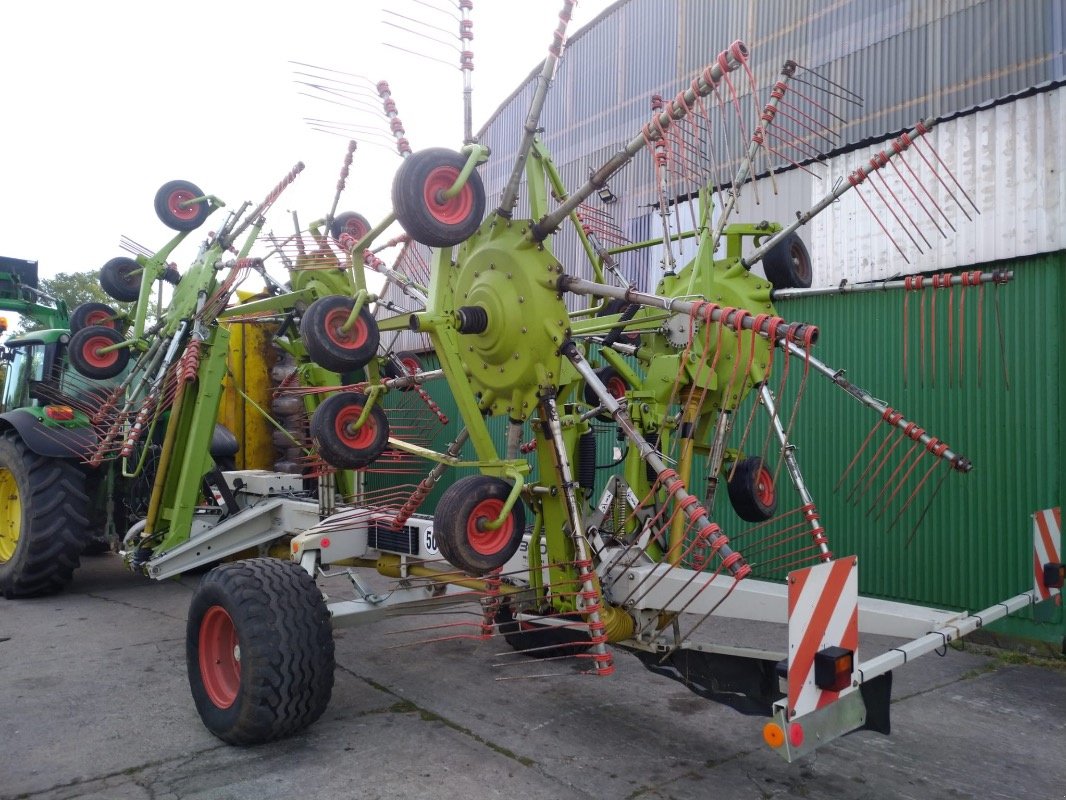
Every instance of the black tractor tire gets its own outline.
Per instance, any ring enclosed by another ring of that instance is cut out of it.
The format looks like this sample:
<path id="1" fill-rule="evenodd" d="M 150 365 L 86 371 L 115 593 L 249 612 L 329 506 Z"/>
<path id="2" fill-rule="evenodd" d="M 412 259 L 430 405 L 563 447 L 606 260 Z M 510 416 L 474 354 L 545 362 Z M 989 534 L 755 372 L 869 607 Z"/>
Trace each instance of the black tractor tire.
<path id="1" fill-rule="evenodd" d="M 513 611 L 510 605 L 504 603 L 495 614 L 494 620 L 508 645 L 518 652 L 522 652 L 534 658 L 551 659 L 573 656 L 587 652 L 592 645 L 587 629 L 582 629 L 580 615 L 568 615 L 563 618 L 575 624 L 575 628 L 515 620 Z"/>
<path id="2" fill-rule="evenodd" d="M 445 491 L 439 500 L 434 516 L 434 532 L 441 555 L 452 565 L 472 575 L 483 575 L 506 564 L 517 551 L 521 544 L 525 528 L 525 508 L 520 499 L 515 503 L 509 516 L 498 530 L 478 530 L 478 520 L 492 521 L 497 517 L 513 487 L 501 478 L 482 475 L 474 475 L 461 478 Z"/>
<path id="3" fill-rule="evenodd" d="M 466 163 L 466 156 L 444 148 L 430 148 L 412 154 L 404 160 L 395 175 L 392 186 L 392 204 L 397 220 L 412 239 L 429 247 L 451 247 L 468 239 L 479 227 L 484 215 L 486 200 L 484 187 L 479 174 L 473 170 L 466 183 L 455 197 L 445 200 L 439 196 L 453 185 Z"/>
<path id="4" fill-rule="evenodd" d="M 84 328 L 96 325 L 117 329 L 119 325 L 116 318 L 117 314 L 116 310 L 107 304 L 96 302 L 88 302 L 77 305 L 70 314 L 68 324 L 69 330 L 73 333 Z"/>
<path id="5" fill-rule="evenodd" d="M 344 234 L 348 234 L 358 241 L 364 237 L 371 229 L 371 225 L 365 217 L 355 212 L 343 212 L 334 219 L 330 226 L 330 232 L 333 238 L 337 240 Z"/>
<path id="6" fill-rule="evenodd" d="M 374 405 L 362 427 L 354 429 L 354 425 L 361 415 L 368 401 L 366 396 L 357 392 L 343 392 L 329 397 L 316 408 L 310 423 L 310 432 L 320 456 L 329 464 L 340 469 L 362 469 L 375 461 L 387 447 L 390 430 L 389 420 L 380 405 Z"/>
<path id="7" fill-rule="evenodd" d="M 0 434 L 0 594 L 7 598 L 22 598 L 49 594 L 60 590 L 68 583 L 91 536 L 89 528 L 89 501 L 85 475 L 75 461 L 38 455 L 29 449 L 13 430 Z"/>
<path id="8" fill-rule="evenodd" d="M 734 510 L 741 519 L 750 522 L 761 522 L 772 518 L 776 512 L 777 502 L 776 493 L 771 472 L 760 457 L 749 457 L 741 460 L 732 471 L 732 478 L 727 481 L 728 495 Z"/>
<path id="9" fill-rule="evenodd" d="M 340 373 L 355 371 L 364 368 L 375 355 L 379 344 L 379 330 L 376 321 L 366 306 L 361 309 L 354 323 L 348 331 L 343 330 L 343 325 L 347 320 L 354 305 L 353 298 L 338 295 L 333 295 L 316 299 L 304 312 L 300 324 L 300 334 L 309 357 L 317 364 L 328 370 Z"/>
<path id="10" fill-rule="evenodd" d="M 788 236 L 766 254 L 762 261 L 763 268 L 766 276 L 775 289 L 800 288 L 810 288 L 813 280 L 813 270 L 810 255 L 804 243 L 798 234 L 793 233 Z"/>
<path id="11" fill-rule="evenodd" d="M 130 359 L 130 350 L 124 347 L 104 353 L 98 352 L 103 348 L 125 341 L 123 335 L 115 329 L 99 325 L 80 329 L 72 335 L 68 347 L 68 357 L 71 364 L 77 372 L 86 377 L 98 380 L 104 380 L 115 377 L 125 369 Z"/>
<path id="12" fill-rule="evenodd" d="M 392 358 L 387 358 L 384 363 L 383 370 L 384 377 L 391 379 L 412 376 L 424 372 L 420 357 L 414 352 L 398 352 L 393 357 L 403 366 L 402 371 Z M 415 386 L 411 385 L 403 387 L 400 391 L 409 391 Z"/>
<path id="13" fill-rule="evenodd" d="M 183 207 L 182 203 L 205 195 L 202 190 L 190 182 L 175 179 L 161 186 L 155 197 L 154 205 L 157 216 L 164 225 L 179 232 L 186 232 L 194 230 L 201 226 L 212 210 L 207 203 L 195 203 Z"/>
<path id="14" fill-rule="evenodd" d="M 226 563 L 205 574 L 192 596 L 187 625 L 186 656 L 190 686 L 197 710 L 207 730 L 226 743 L 243 746 L 260 744 L 295 734 L 315 722 L 328 706 L 334 681 L 334 643 L 327 604 L 313 579 L 297 564 L 268 557 Z"/>
<path id="15" fill-rule="evenodd" d="M 110 260 L 102 266 L 99 275 L 99 281 L 103 291 L 118 302 L 134 302 L 139 299 L 143 268 L 138 262 L 133 259 L 119 256 Z"/>

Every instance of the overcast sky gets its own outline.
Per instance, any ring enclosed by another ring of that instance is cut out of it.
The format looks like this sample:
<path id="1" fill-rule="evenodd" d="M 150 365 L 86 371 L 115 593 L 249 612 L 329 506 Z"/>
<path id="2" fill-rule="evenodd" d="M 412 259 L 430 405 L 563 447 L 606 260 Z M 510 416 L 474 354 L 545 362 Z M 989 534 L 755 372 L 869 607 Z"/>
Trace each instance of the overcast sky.
<path id="1" fill-rule="evenodd" d="M 40 261 L 40 275 L 95 269 L 118 254 L 121 234 L 157 250 L 173 234 L 157 220 L 152 205 L 156 189 L 171 179 L 189 180 L 235 207 L 245 200 L 259 202 L 298 160 L 307 168 L 276 205 L 267 226 L 288 234 L 292 226 L 287 210 L 297 209 L 303 222 L 324 216 L 329 208 L 348 140 L 314 131 L 302 120 L 306 115 L 382 125 L 369 116 L 300 96 L 294 60 L 389 82 L 413 149 L 439 145 L 458 149 L 462 141 L 462 78 L 459 69 L 384 46 L 387 42 L 458 63 L 455 51 L 389 26 L 381 7 L 443 25 L 453 38 L 459 23 L 425 4 L 457 14 L 455 0 L 326 1 L 304 4 L 271 0 L 186 0 L 170 3 L 129 0 L 4 3 L 3 35 L 0 39 L 0 155 L 0 255 Z M 545 56 L 562 0 L 474 0 L 474 125 L 475 131 Z M 350 183 L 338 210 L 356 210 L 375 221 L 388 211 L 391 176 L 400 162 L 394 149 L 376 145 L 372 137 L 359 138 Z M 574 33 L 608 6 L 612 0 L 580 0 L 568 33 Z M 188 241 L 175 259 L 182 268 L 196 251 Z"/>

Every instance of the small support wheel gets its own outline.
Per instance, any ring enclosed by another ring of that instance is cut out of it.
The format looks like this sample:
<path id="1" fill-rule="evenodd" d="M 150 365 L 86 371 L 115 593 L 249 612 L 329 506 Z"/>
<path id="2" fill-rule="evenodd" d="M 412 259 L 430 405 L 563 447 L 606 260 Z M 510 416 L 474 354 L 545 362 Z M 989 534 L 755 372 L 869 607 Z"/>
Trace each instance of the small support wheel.
<path id="1" fill-rule="evenodd" d="M 86 302 L 75 307 L 71 313 L 68 324 L 69 330 L 73 333 L 90 326 L 100 326 L 118 329 L 117 314 L 116 310 L 107 304 L 95 302 Z"/>
<path id="2" fill-rule="evenodd" d="M 362 369 L 376 354 L 379 342 L 379 332 L 377 323 L 365 305 L 348 331 L 343 328 L 349 317 L 354 306 L 354 299 L 340 295 L 330 295 L 316 300 L 305 310 L 300 323 L 300 332 L 308 354 L 313 361 L 326 369 L 340 373 Z"/>
<path id="3" fill-rule="evenodd" d="M 612 298 L 606 302 L 601 310 L 597 313 L 597 317 L 609 316 L 617 314 L 627 313 L 627 321 L 632 318 L 637 309 L 620 298 Z M 622 330 L 616 338 L 616 341 L 622 344 L 637 346 L 640 344 L 640 334 L 634 331 L 628 332 Z"/>
<path id="4" fill-rule="evenodd" d="M 575 614 L 567 615 L 561 618 L 573 623 L 575 627 L 568 627 L 538 623 L 529 621 L 516 621 L 511 606 L 505 603 L 497 610 L 494 620 L 508 645 L 518 652 L 523 652 L 534 658 L 553 659 L 580 654 L 588 651 L 592 643 L 580 616 Z"/>
<path id="5" fill-rule="evenodd" d="M 401 378 L 421 373 L 423 369 L 421 361 L 418 355 L 412 352 L 402 352 L 394 354 L 393 358 L 386 359 L 383 369 L 384 377 L 391 379 Z M 399 391 L 410 391 L 414 386 L 405 386 Z M 398 368 L 395 362 L 396 360 L 402 365 L 404 372 Z"/>
<path id="6" fill-rule="evenodd" d="M 323 459 L 332 466 L 343 469 L 361 469 L 374 462 L 387 447 L 390 430 L 389 423 L 385 413 L 378 404 L 373 407 L 363 425 L 358 428 L 354 428 L 369 400 L 366 396 L 357 392 L 343 392 L 329 397 L 317 407 L 310 421 L 310 431 L 319 452 Z"/>
<path id="7" fill-rule="evenodd" d="M 485 524 L 493 521 L 498 517 L 512 488 L 510 484 L 499 478 L 481 475 L 474 475 L 459 479 L 443 493 L 438 503 L 434 517 L 434 531 L 441 553 L 448 562 L 472 575 L 483 575 L 506 564 L 520 547 L 525 527 L 525 510 L 521 500 L 517 501 L 501 526 L 494 530 L 484 528 Z"/>
<path id="8" fill-rule="evenodd" d="M 595 370 L 595 374 L 605 386 L 612 397 L 619 400 L 623 399 L 630 386 L 615 367 L 609 365 Z M 590 386 L 586 384 L 584 391 L 585 402 L 592 406 L 600 406 L 600 400 Z M 604 421 L 612 421 L 613 417 L 605 411 L 597 415 L 597 419 Z"/>
<path id="9" fill-rule="evenodd" d="M 131 358 L 129 348 L 121 347 L 103 353 L 104 348 L 126 341 L 123 336 L 117 329 L 100 325 L 93 325 L 79 330 L 72 335 L 68 347 L 68 357 L 75 370 L 86 377 L 99 380 L 112 378 L 123 372 Z"/>
<path id="10" fill-rule="evenodd" d="M 99 279 L 101 287 L 110 297 L 120 302 L 134 302 L 139 299 L 142 277 L 143 267 L 133 259 L 125 257 L 117 257 L 106 262 L 100 270 Z"/>
<path id="11" fill-rule="evenodd" d="M 392 204 L 397 219 L 406 232 L 416 241 L 431 247 L 451 247 L 468 239 L 479 227 L 485 212 L 485 191 L 479 174 L 474 170 L 456 196 L 449 199 L 443 198 L 443 193 L 452 187 L 467 161 L 465 155 L 443 148 L 431 148 L 414 153 L 405 159 L 395 175 L 392 187 Z"/>
<path id="12" fill-rule="evenodd" d="M 164 184 L 157 192 L 154 205 L 157 216 L 163 224 L 174 230 L 182 232 L 192 231 L 201 226 L 212 210 L 206 202 L 190 203 L 194 199 L 204 197 L 203 190 L 188 181 L 176 180 Z"/>
<path id="13" fill-rule="evenodd" d="M 321 717 L 329 702 L 334 681 L 334 643 L 327 604 L 313 579 L 297 564 L 270 558 L 258 558 L 224 564 L 206 573 L 193 594 L 187 624 L 186 653 L 189 682 L 195 705 L 206 728 L 222 741 L 236 745 L 253 745 L 276 740 L 303 730 Z"/>
<path id="14" fill-rule="evenodd" d="M 355 212 L 344 212 L 335 217 L 330 226 L 330 234 L 335 240 L 339 240 L 344 233 L 351 236 L 357 241 L 361 239 L 370 231 L 372 227 L 366 218 Z"/>
<path id="15" fill-rule="evenodd" d="M 760 457 L 747 457 L 736 464 L 732 477 L 727 484 L 728 494 L 734 510 L 741 519 L 750 522 L 760 522 L 772 518 L 776 511 L 776 490 L 771 472 Z"/>
<path id="16" fill-rule="evenodd" d="M 798 234 L 793 233 L 788 236 L 766 254 L 762 261 L 765 274 L 775 289 L 798 288 L 808 288 L 812 285 L 813 271 L 809 253 L 804 243 Z"/>

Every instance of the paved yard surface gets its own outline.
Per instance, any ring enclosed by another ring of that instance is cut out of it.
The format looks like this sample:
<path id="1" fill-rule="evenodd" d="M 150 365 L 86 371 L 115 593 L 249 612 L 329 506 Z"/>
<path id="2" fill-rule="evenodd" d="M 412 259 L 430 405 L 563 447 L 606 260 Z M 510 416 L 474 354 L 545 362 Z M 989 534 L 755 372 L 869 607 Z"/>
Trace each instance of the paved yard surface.
<path id="1" fill-rule="evenodd" d="M 761 719 L 743 716 L 647 671 L 630 654 L 618 653 L 614 677 L 593 678 L 567 674 L 541 678 L 523 677 L 568 669 L 529 661 L 501 670 L 503 642 L 448 641 L 404 647 L 424 618 L 414 617 L 338 631 L 336 684 L 331 705 L 321 720 L 299 737 L 246 750 L 226 746 L 204 730 L 190 700 L 184 656 L 184 619 L 196 576 L 155 584 L 125 572 L 117 555 L 86 558 L 67 592 L 46 599 L 0 602 L 0 721 L 4 754 L 0 761 L 0 799 L 247 800 L 342 798 L 612 798 L 914 798 L 995 798 L 1057 800 L 1066 796 L 1066 670 L 1023 664 L 968 649 L 922 659 L 895 674 L 892 736 L 860 732 L 834 742 L 800 763 L 788 765 L 761 743 Z M 781 649 L 764 631 L 747 628 L 745 644 Z"/>

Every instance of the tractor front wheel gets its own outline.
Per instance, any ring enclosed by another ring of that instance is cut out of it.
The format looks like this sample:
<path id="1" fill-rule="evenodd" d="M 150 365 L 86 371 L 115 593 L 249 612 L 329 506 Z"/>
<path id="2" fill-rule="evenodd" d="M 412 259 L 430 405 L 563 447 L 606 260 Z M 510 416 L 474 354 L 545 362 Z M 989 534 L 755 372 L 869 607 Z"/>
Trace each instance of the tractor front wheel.
<path id="1" fill-rule="evenodd" d="M 314 580 L 297 564 L 267 557 L 222 564 L 205 575 L 193 595 L 188 617 L 186 649 L 188 673 L 193 698 L 204 725 L 219 739 L 233 745 L 253 745 L 271 741 L 300 732 L 318 719 L 328 706 L 334 681 L 334 645 L 328 608 Z"/>
<path id="2" fill-rule="evenodd" d="M 14 431 L 7 431 L 0 438 L 0 594 L 7 598 L 33 597 L 58 591 L 69 582 L 90 537 L 88 512 L 89 504 L 85 475 L 74 461 L 41 456 L 31 451 Z"/>
<path id="3" fill-rule="evenodd" d="M 516 501 L 510 513 L 498 528 L 492 529 L 485 526 L 498 518 L 511 491 L 511 485 L 499 478 L 481 475 L 474 475 L 459 479 L 443 493 L 438 503 L 434 517 L 434 531 L 440 552 L 448 562 L 472 575 L 483 575 L 505 565 L 517 551 L 522 541 L 525 527 L 525 511 L 521 500 Z"/>

